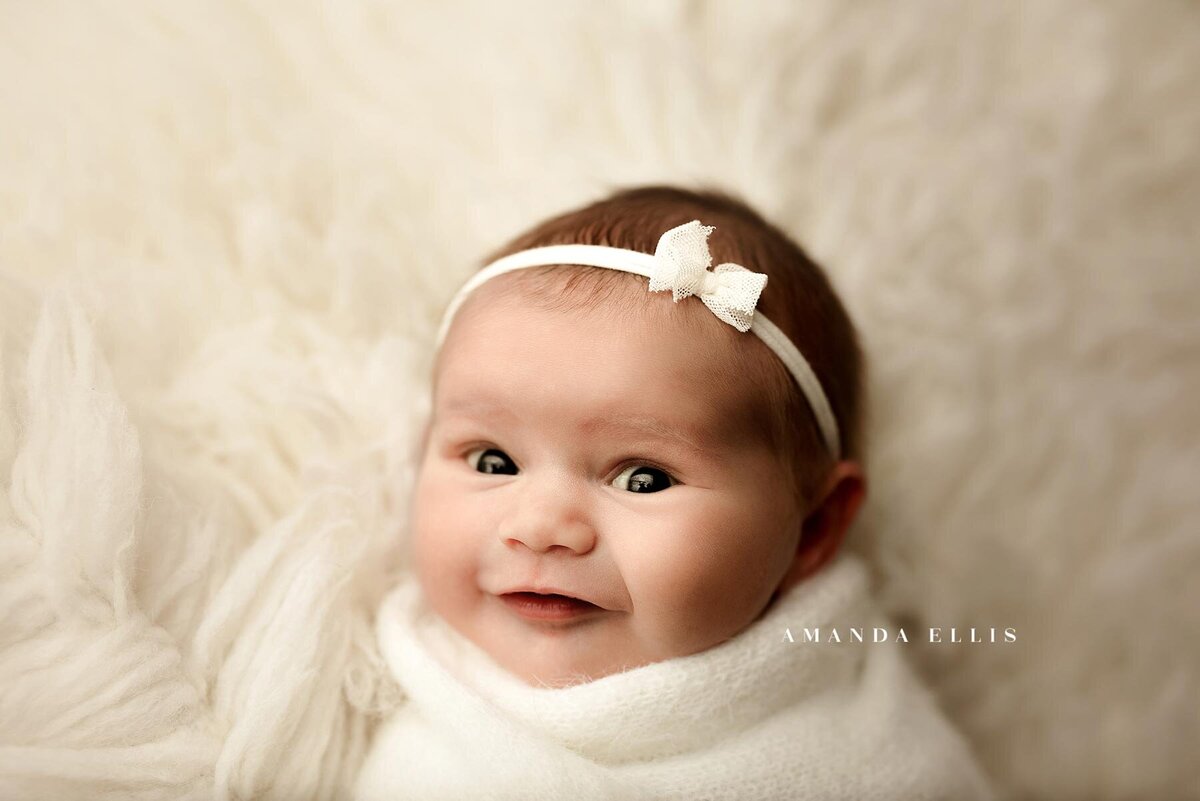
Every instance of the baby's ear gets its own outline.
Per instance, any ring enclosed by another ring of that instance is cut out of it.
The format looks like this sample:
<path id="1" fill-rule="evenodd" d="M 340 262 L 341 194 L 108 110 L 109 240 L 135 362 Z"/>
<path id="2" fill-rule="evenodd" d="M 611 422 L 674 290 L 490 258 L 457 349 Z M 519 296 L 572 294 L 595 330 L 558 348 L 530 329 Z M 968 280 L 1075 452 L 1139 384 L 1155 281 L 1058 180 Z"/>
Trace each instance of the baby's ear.
<path id="1" fill-rule="evenodd" d="M 866 480 L 861 465 L 852 461 L 840 461 L 834 466 L 821 490 L 817 495 L 818 500 L 806 515 L 794 560 L 780 587 L 782 591 L 816 573 L 836 555 L 866 496 Z"/>

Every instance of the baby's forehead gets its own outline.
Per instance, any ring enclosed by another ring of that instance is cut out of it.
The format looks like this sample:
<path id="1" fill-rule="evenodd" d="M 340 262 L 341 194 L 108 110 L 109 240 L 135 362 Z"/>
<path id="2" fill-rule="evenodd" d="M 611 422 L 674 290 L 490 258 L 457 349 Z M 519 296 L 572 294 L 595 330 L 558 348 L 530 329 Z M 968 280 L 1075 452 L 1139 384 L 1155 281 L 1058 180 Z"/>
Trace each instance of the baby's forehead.
<path id="1" fill-rule="evenodd" d="M 750 367 L 766 348 L 752 334 L 738 332 L 713 316 L 698 299 L 688 298 L 675 305 L 669 293 L 647 295 L 645 278 L 626 276 L 633 282 L 617 282 L 604 303 L 555 303 L 543 295 L 532 297 L 518 287 L 486 284 L 462 306 L 439 360 L 437 403 L 440 411 L 492 401 L 520 408 L 548 402 L 586 406 L 597 428 L 612 428 L 634 418 L 721 440 L 759 433 L 766 399 Z"/>

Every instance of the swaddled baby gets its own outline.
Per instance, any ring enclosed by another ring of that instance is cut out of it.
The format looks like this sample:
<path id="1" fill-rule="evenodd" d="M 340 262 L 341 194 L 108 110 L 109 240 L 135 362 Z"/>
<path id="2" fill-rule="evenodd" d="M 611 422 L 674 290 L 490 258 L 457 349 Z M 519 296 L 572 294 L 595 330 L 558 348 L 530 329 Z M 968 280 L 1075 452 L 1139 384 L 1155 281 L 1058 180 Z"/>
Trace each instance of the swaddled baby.
<path id="1" fill-rule="evenodd" d="M 411 509 L 412 573 L 378 610 L 379 646 L 406 699 L 375 735 L 357 787 L 359 799 L 588 799 L 981 798 L 989 793 L 966 748 L 907 669 L 896 644 L 805 642 L 787 635 L 803 629 L 883 625 L 868 597 L 866 571 L 839 547 L 865 495 L 862 461 L 863 363 L 853 325 L 820 269 L 789 239 L 743 203 L 723 193 L 652 187 L 629 190 L 543 222 L 492 256 L 451 302 L 439 333 L 431 409 Z"/>

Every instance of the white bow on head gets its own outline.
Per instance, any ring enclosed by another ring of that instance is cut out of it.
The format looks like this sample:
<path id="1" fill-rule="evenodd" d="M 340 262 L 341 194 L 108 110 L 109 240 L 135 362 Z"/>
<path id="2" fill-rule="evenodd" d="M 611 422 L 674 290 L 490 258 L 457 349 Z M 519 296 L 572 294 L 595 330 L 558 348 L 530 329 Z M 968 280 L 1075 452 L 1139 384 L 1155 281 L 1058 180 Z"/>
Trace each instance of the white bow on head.
<path id="1" fill-rule="evenodd" d="M 715 227 L 702 225 L 697 219 L 669 230 L 661 236 L 656 248 L 649 286 L 650 291 L 672 290 L 674 302 L 695 294 L 720 319 L 742 332 L 750 330 L 756 304 L 769 278 L 764 274 L 753 272 L 738 264 L 724 263 L 709 271 L 712 258 L 706 241 Z"/>

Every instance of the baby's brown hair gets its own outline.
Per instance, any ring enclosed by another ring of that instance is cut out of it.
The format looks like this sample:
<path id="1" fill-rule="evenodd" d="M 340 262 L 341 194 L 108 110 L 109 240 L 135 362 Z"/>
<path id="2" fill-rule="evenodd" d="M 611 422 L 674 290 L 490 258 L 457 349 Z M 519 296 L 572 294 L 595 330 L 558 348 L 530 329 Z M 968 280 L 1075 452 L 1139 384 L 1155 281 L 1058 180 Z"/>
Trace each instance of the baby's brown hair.
<path id="1" fill-rule="evenodd" d="M 714 265 L 730 261 L 769 276 L 757 308 L 790 338 L 818 376 L 839 426 L 842 458 L 862 462 L 865 366 L 855 327 L 824 273 L 794 241 L 741 200 L 726 191 L 713 188 L 689 190 L 671 186 L 654 185 L 618 190 L 601 200 L 547 219 L 487 256 L 481 266 L 509 254 L 531 248 L 560 244 L 601 245 L 653 253 L 663 232 L 694 219 L 716 227 L 708 242 Z M 784 466 L 792 472 L 801 508 L 808 509 L 833 463 L 807 401 L 782 362 L 763 346 L 750 353 L 738 379 L 762 388 L 761 418 L 764 432 L 785 456 Z M 637 281 L 644 293 L 646 279 L 623 272 L 584 266 L 545 266 L 515 271 L 504 276 L 517 287 L 557 309 L 593 307 Z"/>

